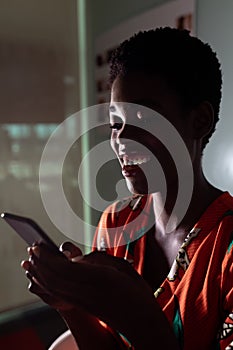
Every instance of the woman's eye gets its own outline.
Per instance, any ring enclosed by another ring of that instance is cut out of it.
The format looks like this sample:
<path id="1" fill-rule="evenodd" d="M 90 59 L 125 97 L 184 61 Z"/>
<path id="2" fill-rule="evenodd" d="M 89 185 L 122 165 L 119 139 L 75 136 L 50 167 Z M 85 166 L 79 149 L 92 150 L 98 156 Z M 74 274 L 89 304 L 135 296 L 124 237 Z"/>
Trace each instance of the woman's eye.
<path id="1" fill-rule="evenodd" d="M 112 123 L 114 124 L 110 124 L 110 128 L 113 130 L 121 130 L 123 125 L 123 123 Z"/>

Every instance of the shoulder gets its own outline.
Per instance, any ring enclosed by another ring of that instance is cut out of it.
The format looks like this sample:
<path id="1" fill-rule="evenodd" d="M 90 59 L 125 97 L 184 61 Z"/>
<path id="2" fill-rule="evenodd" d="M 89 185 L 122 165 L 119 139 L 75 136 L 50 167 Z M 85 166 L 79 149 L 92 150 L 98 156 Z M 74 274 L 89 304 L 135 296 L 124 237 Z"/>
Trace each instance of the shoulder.
<path id="1" fill-rule="evenodd" d="M 112 222 L 113 226 L 118 219 L 122 219 L 125 220 L 130 213 L 130 212 L 134 211 L 136 212 L 139 208 L 144 208 L 147 201 L 148 196 L 136 195 L 133 196 L 124 198 L 113 203 L 106 208 L 101 216 L 100 221 L 100 223 L 106 222 L 104 221 Z"/>
<path id="2" fill-rule="evenodd" d="M 227 192 L 225 192 L 219 199 L 220 204 L 223 208 L 222 212 L 219 216 L 219 225 L 218 223 L 219 230 L 222 234 L 223 236 L 224 232 L 226 236 L 231 240 L 233 239 L 233 197 Z"/>
<path id="3" fill-rule="evenodd" d="M 222 272 L 228 274 L 230 269 L 232 269 L 233 253 L 233 198 L 227 191 L 219 197 L 214 205 L 212 212 L 212 220 L 209 221 L 212 222 L 216 221 L 215 225 L 210 232 L 210 239 L 213 243 L 212 252 L 215 257 L 215 261 L 214 265 L 221 265 Z"/>
<path id="4" fill-rule="evenodd" d="M 93 243 L 95 247 L 99 250 L 106 250 L 107 247 L 113 247 L 124 246 L 127 240 L 125 235 L 130 236 L 135 232 L 141 232 L 142 224 L 146 227 L 149 220 L 150 215 L 148 215 L 152 208 L 151 203 L 151 196 L 144 196 L 138 195 L 136 196 L 128 197 L 121 200 L 115 202 L 106 208 L 101 217 L 99 221 L 97 229 L 95 234 L 95 238 Z"/>
<path id="5" fill-rule="evenodd" d="M 233 215 L 233 196 L 228 192 L 224 192 L 217 200 L 224 208 L 225 206 L 225 214 L 228 215 Z"/>
<path id="6" fill-rule="evenodd" d="M 201 217 L 195 226 L 199 228 L 203 233 L 208 234 L 215 233 L 213 239 L 215 240 L 220 238 L 223 239 L 230 235 L 233 230 L 233 198 L 228 192 L 224 192 L 216 199 L 212 203 L 207 209 Z"/>
<path id="7" fill-rule="evenodd" d="M 229 258 L 229 252 L 232 256 L 233 238 L 233 198 L 228 192 L 224 192 L 217 200 L 213 208 L 212 213 L 212 217 L 209 223 L 216 222 L 213 228 L 210 232 L 214 233 L 213 238 L 215 246 L 213 249 L 218 248 L 222 253 L 225 259 Z"/>
<path id="8" fill-rule="evenodd" d="M 141 204 L 145 203 L 147 197 L 149 196 L 143 195 L 131 195 L 133 196 L 126 197 L 114 202 L 106 208 L 105 212 L 110 212 L 119 211 L 123 210 L 128 207 L 128 208 L 132 210 L 136 210 Z"/>

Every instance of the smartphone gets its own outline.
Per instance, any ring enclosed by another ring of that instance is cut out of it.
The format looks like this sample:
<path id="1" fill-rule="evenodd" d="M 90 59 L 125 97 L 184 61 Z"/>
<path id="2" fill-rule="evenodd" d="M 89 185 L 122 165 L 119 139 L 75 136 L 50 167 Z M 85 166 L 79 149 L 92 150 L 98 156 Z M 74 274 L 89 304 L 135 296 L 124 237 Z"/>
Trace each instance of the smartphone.
<path id="1" fill-rule="evenodd" d="M 25 217 L 17 215 L 10 213 L 5 213 L 5 212 L 1 214 L 1 218 L 3 218 L 18 234 L 29 246 L 31 246 L 37 243 L 41 243 L 42 242 L 46 244 L 54 251 L 61 253 L 58 247 L 49 237 L 35 221 L 30 218 Z"/>

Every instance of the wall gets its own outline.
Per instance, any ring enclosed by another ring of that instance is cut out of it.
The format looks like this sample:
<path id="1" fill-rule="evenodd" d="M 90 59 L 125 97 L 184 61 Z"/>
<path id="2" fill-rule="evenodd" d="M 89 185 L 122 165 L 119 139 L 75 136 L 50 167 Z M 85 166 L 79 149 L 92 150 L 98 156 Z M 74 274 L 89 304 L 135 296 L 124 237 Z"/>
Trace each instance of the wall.
<path id="1" fill-rule="evenodd" d="M 93 32 L 95 36 L 97 36 L 107 30 L 110 29 L 121 22 L 139 14 L 152 8 L 159 5 L 167 2 L 171 0 L 147 0 L 143 1 L 139 0 L 133 0 L 135 1 L 129 0 L 112 1 L 100 0 L 96 1 L 92 0 L 91 2 L 92 18 Z"/>
<path id="2" fill-rule="evenodd" d="M 139 0 L 121 0 L 117 1 L 97 0 L 99 1 L 91 0 L 87 0 L 88 12 L 88 30 L 89 36 L 88 49 L 90 57 L 93 57 L 93 61 L 89 61 L 91 74 L 90 81 L 94 80 L 94 75 L 93 68 L 90 62 L 94 63 L 94 51 L 95 40 L 98 36 L 111 29 L 115 26 L 124 21 L 134 16 L 140 15 L 142 13 L 158 5 L 160 5 L 173 0 L 147 0 L 143 1 Z M 96 103 L 94 90 L 92 90 L 90 83 L 90 93 L 89 104 Z"/>
<path id="3" fill-rule="evenodd" d="M 0 35 L 0 143 L 1 150 L 0 157 L 0 211 L 6 211 L 34 218 L 53 238 L 58 244 L 67 239 L 51 222 L 42 204 L 39 185 L 39 171 L 40 159 L 48 138 L 59 123 L 72 113 L 76 112 L 79 108 L 78 69 L 78 41 L 76 0 L 52 0 L 48 2 L 35 0 L 11 1 L 1 0 L 0 20 L 1 24 Z M 1 286 L 0 291 L 0 310 L 5 310 L 38 299 L 27 291 L 27 280 L 20 266 L 21 260 L 27 257 L 26 244 L 0 219 L 0 254 L 1 258 L 0 273 Z M 76 146 L 66 159 L 63 175 L 63 182 L 66 194 L 71 201 L 74 210 L 82 211 L 82 204 L 77 192 L 77 181 L 74 165 L 80 160 L 80 147 Z M 42 186 L 49 193 L 54 187 L 54 179 L 58 170 L 56 164 L 60 145 L 56 145 L 53 155 L 47 162 L 42 175 Z M 56 197 L 53 201 L 53 206 L 58 216 L 62 217 L 63 209 Z M 67 135 L 76 132 L 74 128 L 67 130 Z"/>
<path id="4" fill-rule="evenodd" d="M 233 27 L 232 21 L 233 7 L 233 2 L 230 0 L 224 0 L 220 1 L 216 0 L 199 0 L 197 4 L 197 35 L 203 40 L 209 42 L 215 51 L 216 51 L 222 65 L 223 77 L 223 96 L 220 114 L 220 120 L 217 126 L 217 129 L 206 150 L 204 157 L 203 164 L 206 175 L 212 183 L 224 190 L 227 190 L 233 193 L 233 140 L 232 136 L 233 128 L 233 117 L 232 119 L 233 103 L 232 95 L 233 87 L 233 47 L 232 43 Z"/>

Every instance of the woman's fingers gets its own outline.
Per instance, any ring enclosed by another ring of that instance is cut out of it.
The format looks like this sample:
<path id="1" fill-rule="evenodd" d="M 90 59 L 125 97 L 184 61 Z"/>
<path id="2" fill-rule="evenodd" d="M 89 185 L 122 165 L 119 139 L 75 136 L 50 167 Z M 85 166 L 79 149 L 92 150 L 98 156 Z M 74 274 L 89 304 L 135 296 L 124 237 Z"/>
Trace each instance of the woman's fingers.
<path id="1" fill-rule="evenodd" d="M 31 261 L 26 260 L 21 262 L 21 266 L 25 271 L 26 276 L 30 282 L 28 286 L 29 291 L 34 294 L 41 298 L 44 302 L 48 304 L 54 308 L 60 310 L 69 310 L 74 307 L 72 304 L 58 296 L 56 292 L 53 291 L 54 284 L 54 280 L 46 286 L 45 280 L 40 274 L 37 270 L 37 266 L 34 263 L 35 256 L 33 255 L 33 251 L 34 250 L 30 251 Z M 49 282 L 51 280 L 48 278 Z M 52 288 L 51 286 L 52 283 Z"/>
<path id="2" fill-rule="evenodd" d="M 22 266 L 28 273 L 28 277 L 31 282 L 30 287 L 31 292 L 40 296 L 43 300 L 51 305 L 56 305 L 57 308 L 71 307 L 79 305 L 92 314 L 113 326 L 120 329 L 120 322 L 123 310 L 127 309 L 129 301 L 134 295 L 134 303 L 138 305 L 149 295 L 154 298 L 152 292 L 148 291 L 146 284 L 143 280 L 126 260 L 108 255 L 105 253 L 96 251 L 85 256 L 81 259 L 79 263 L 74 263 L 63 256 L 50 251 L 47 247 L 41 245 L 29 249 L 30 261 L 23 261 Z M 116 313 L 112 321 L 112 312 Z M 74 245 L 69 245 L 69 249 L 75 247 Z M 63 245 L 64 248 L 68 248 L 67 245 Z M 74 251 L 80 253 L 79 249 Z"/>
<path id="3" fill-rule="evenodd" d="M 40 286 L 41 290 L 45 290 L 42 284 L 43 282 L 40 276 L 37 271 L 33 265 L 30 261 L 25 260 L 21 262 L 21 266 L 25 271 L 26 277 L 30 280 L 31 284 L 29 285 L 29 289 L 32 293 L 32 284 L 38 284 L 36 285 Z"/>
<path id="4" fill-rule="evenodd" d="M 123 258 L 116 257 L 108 254 L 105 252 L 95 251 L 85 256 L 84 256 L 81 262 L 84 262 L 92 264 L 107 266 L 117 270 L 125 273 L 134 277 L 138 276 L 138 274 L 134 268 L 133 269 L 132 263 L 127 260 Z"/>
<path id="5" fill-rule="evenodd" d="M 60 246 L 60 250 L 65 254 L 67 258 L 75 262 L 75 261 L 79 261 L 82 257 L 83 255 L 81 249 L 77 247 L 77 246 L 70 242 L 65 242 Z"/>

